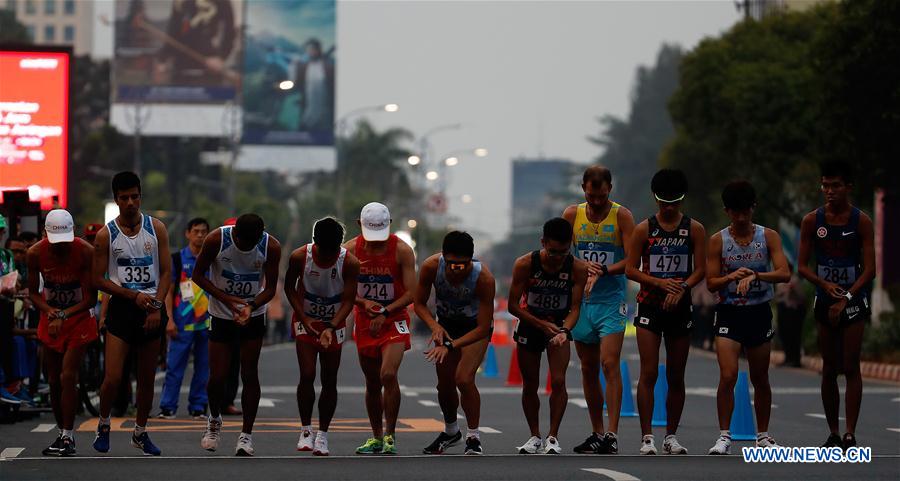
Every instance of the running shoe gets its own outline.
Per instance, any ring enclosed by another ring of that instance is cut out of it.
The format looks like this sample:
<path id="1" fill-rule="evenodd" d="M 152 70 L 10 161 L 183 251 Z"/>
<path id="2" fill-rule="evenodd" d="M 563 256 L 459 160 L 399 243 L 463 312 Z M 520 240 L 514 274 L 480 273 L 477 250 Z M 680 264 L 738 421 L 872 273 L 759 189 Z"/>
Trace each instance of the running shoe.
<path id="1" fill-rule="evenodd" d="M 546 440 L 546 443 L 543 449 L 543 454 L 561 454 L 562 449 L 556 437 L 548 436 Z"/>
<path id="2" fill-rule="evenodd" d="M 848 448 L 857 446 L 857 442 L 854 434 L 850 433 L 845 433 L 842 439 L 842 447 L 845 452 Z"/>
<path id="3" fill-rule="evenodd" d="M 617 435 L 612 432 L 607 432 L 604 436 L 604 442 L 601 448 L 603 450 L 598 452 L 598 454 L 611 454 L 613 455 L 618 454 L 618 444 Z"/>
<path id="4" fill-rule="evenodd" d="M 205 409 L 203 410 L 191 410 L 189 413 L 192 419 L 197 420 L 205 420 L 207 417 L 207 413 Z"/>
<path id="5" fill-rule="evenodd" d="M 765 436 L 763 437 L 757 437 L 756 444 L 757 447 L 765 448 L 772 447 L 778 447 L 777 443 L 772 436 Z"/>
<path id="6" fill-rule="evenodd" d="M 145 456 L 161 456 L 161 450 L 155 445 L 151 441 L 147 432 L 145 431 L 138 436 L 132 435 L 132 446 L 138 449 L 141 449 Z"/>
<path id="7" fill-rule="evenodd" d="M 640 455 L 657 455 L 657 449 L 655 445 L 654 438 L 652 435 L 645 435 L 642 439 L 642 444 L 640 450 Z"/>
<path id="8" fill-rule="evenodd" d="M 396 455 L 397 453 L 394 436 L 392 435 L 385 435 L 383 438 L 382 450 L 381 454 L 386 455 Z"/>
<path id="9" fill-rule="evenodd" d="M 664 439 L 663 449 L 666 454 L 672 454 L 676 455 L 687 454 L 687 449 L 680 445 L 676 439 L 675 435 L 667 435 Z"/>
<path id="10" fill-rule="evenodd" d="M 0 387 L 0 402 L 1 402 L 13 405 L 18 405 L 22 404 L 22 400 L 10 393 L 4 388 Z"/>
<path id="11" fill-rule="evenodd" d="M 314 444 L 313 455 L 318 456 L 329 456 L 328 442 L 327 437 L 327 433 L 320 431 L 318 431 L 315 438 Z"/>
<path id="12" fill-rule="evenodd" d="M 600 449 L 602 448 L 605 440 L 604 436 L 593 432 L 584 442 L 574 448 L 573 451 L 580 454 L 599 454 Z"/>
<path id="13" fill-rule="evenodd" d="M 720 435 L 716 441 L 713 447 L 709 449 L 708 454 L 711 455 L 729 455 L 731 452 L 731 448 L 732 440 L 730 436 Z"/>
<path id="14" fill-rule="evenodd" d="M 174 411 L 169 410 L 165 409 L 161 409 L 157 416 L 158 419 L 165 419 L 169 420 L 176 419 L 176 415 Z"/>
<path id="15" fill-rule="evenodd" d="M 832 433 L 826 441 L 826 443 L 821 446 L 826 448 L 831 447 L 839 447 L 843 448 L 843 443 L 842 439 L 838 434 Z"/>
<path id="16" fill-rule="evenodd" d="M 238 440 L 235 450 L 235 456 L 253 456 L 255 451 L 253 447 L 252 438 L 244 433 L 241 433 Z"/>
<path id="17" fill-rule="evenodd" d="M 106 424 L 98 424 L 97 432 L 96 437 L 93 443 L 93 447 L 97 452 L 105 453 L 109 451 L 110 447 L 110 425 Z"/>
<path id="18" fill-rule="evenodd" d="M 465 455 L 482 455 L 483 453 L 482 446 L 479 438 L 473 436 L 469 436 L 471 437 L 467 437 L 465 445 Z"/>
<path id="19" fill-rule="evenodd" d="M 207 426 L 201 441 L 201 448 L 212 452 L 216 451 L 222 426 L 222 422 L 221 418 L 217 418 L 207 417 Z"/>
<path id="20" fill-rule="evenodd" d="M 62 438 L 61 433 L 53 443 L 42 451 L 42 454 L 46 456 L 58 456 L 58 453 L 62 446 Z"/>
<path id="21" fill-rule="evenodd" d="M 452 435 L 442 432 L 438 436 L 432 443 L 423 450 L 424 454 L 443 454 L 447 448 L 457 445 L 462 438 L 462 433 L 458 431 L 456 434 Z"/>
<path id="22" fill-rule="evenodd" d="M 542 439 L 537 436 L 531 436 L 523 445 L 516 448 L 519 455 L 520 454 L 535 454 L 539 453 L 542 447 Z"/>
<path id="23" fill-rule="evenodd" d="M 382 452 L 383 444 L 382 440 L 372 437 L 367 440 L 364 444 L 355 449 L 355 453 L 362 455 L 370 455 L 379 454 Z"/>
<path id="24" fill-rule="evenodd" d="M 76 455 L 76 450 L 75 443 L 74 439 L 65 436 L 62 440 L 61 446 L 57 454 L 58 456 L 63 457 L 71 457 Z"/>
<path id="25" fill-rule="evenodd" d="M 304 452 L 313 451 L 316 438 L 312 430 L 302 430 L 296 446 L 296 451 Z"/>

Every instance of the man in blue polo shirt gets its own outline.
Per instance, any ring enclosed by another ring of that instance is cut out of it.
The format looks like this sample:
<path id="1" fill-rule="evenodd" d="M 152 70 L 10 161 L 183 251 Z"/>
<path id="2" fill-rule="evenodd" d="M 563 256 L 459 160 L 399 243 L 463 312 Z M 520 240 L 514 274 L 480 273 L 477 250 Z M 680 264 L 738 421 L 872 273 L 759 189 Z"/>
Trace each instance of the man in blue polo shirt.
<path id="1" fill-rule="evenodd" d="M 208 338 L 209 318 L 207 311 L 208 301 L 207 295 L 191 280 L 194 264 L 209 230 L 209 223 L 204 218 L 194 218 L 188 222 L 185 232 L 188 245 L 179 251 L 172 254 L 172 263 L 173 283 L 166 298 L 169 320 L 166 327 L 169 343 L 167 358 L 167 370 L 161 397 L 158 418 L 174 419 L 177 409 L 181 385 L 189 357 L 192 352 L 194 357 L 193 373 L 188 400 L 188 410 L 191 416 L 197 419 L 205 419 L 207 404 L 207 395 L 206 386 L 209 376 Z"/>

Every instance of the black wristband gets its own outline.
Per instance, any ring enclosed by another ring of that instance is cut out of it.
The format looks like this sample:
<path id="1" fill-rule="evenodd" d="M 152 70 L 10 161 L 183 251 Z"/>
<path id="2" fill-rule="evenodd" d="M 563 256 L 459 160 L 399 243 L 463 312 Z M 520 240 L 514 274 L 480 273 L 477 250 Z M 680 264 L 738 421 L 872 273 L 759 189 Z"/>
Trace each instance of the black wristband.
<path id="1" fill-rule="evenodd" d="M 453 351 L 454 349 L 453 342 L 450 340 L 445 340 L 442 345 L 450 351 Z"/>
<path id="2" fill-rule="evenodd" d="M 608 275 L 609 271 L 608 267 L 604 264 L 601 264 L 600 269 L 604 276 Z"/>
<path id="3" fill-rule="evenodd" d="M 255 299 L 253 299 L 249 301 L 247 305 L 253 310 L 257 309 L 258 307 L 255 302 Z"/>
<path id="4" fill-rule="evenodd" d="M 566 334 L 566 336 L 567 340 L 572 341 L 573 339 L 572 333 L 571 333 L 570 329 L 561 326 L 560 331 Z"/>

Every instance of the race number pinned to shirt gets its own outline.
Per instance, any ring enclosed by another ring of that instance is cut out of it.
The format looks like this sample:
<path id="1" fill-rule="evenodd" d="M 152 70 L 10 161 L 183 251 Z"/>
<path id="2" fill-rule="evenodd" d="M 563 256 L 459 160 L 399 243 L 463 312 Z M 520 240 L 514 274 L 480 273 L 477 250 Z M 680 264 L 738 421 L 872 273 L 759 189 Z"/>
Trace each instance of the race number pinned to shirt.
<path id="1" fill-rule="evenodd" d="M 396 329 L 398 333 L 403 334 L 409 334 L 410 332 L 406 320 L 402 320 L 400 321 L 395 321 L 394 324 Z"/>
<path id="2" fill-rule="evenodd" d="M 610 251 L 604 251 L 585 249 L 578 249 L 578 257 L 585 261 L 608 266 L 612 264 L 614 259 L 614 253 Z"/>
<path id="3" fill-rule="evenodd" d="M 191 302 L 194 297 L 194 286 L 193 282 L 189 279 L 180 282 L 179 285 L 180 290 L 181 298 L 184 302 Z"/>

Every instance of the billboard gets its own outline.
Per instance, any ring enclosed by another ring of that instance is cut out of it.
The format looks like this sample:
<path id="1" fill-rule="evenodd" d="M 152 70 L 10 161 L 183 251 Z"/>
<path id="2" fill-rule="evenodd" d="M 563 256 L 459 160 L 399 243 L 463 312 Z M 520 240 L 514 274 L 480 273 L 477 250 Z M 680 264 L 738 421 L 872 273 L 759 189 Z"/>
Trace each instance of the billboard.
<path id="1" fill-rule="evenodd" d="M 0 198 L 5 190 L 28 190 L 30 201 L 40 201 L 43 209 L 53 208 L 55 197 L 62 208 L 67 206 L 68 131 L 70 86 L 69 81 L 71 51 L 64 49 L 29 49 L 0 50 L 0 151 Z"/>
<path id="2" fill-rule="evenodd" d="M 247 144 L 294 145 L 334 145 L 335 71 L 335 38 L 336 6 L 334 0 L 255 0 L 246 3 L 246 20 L 243 79 L 243 142 Z"/>
<path id="3" fill-rule="evenodd" d="M 240 44 L 241 2 L 234 0 L 115 0 L 115 40 L 113 70 L 114 84 L 114 102 L 194 103 L 222 103 L 235 99 L 240 79 Z"/>

